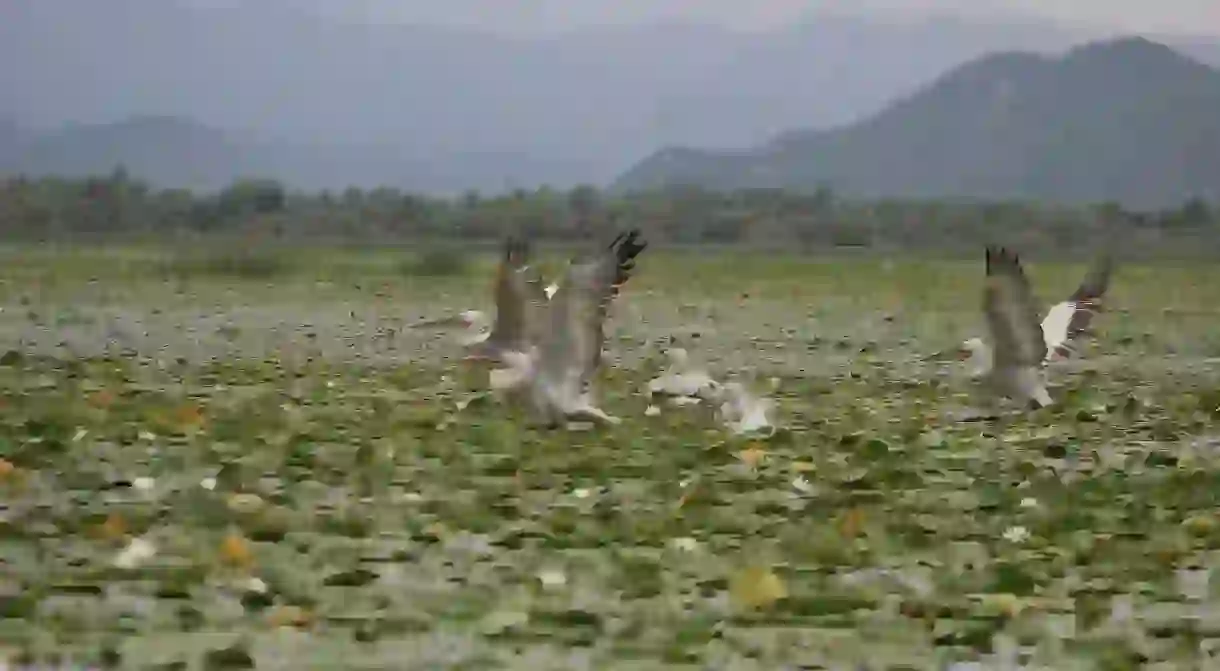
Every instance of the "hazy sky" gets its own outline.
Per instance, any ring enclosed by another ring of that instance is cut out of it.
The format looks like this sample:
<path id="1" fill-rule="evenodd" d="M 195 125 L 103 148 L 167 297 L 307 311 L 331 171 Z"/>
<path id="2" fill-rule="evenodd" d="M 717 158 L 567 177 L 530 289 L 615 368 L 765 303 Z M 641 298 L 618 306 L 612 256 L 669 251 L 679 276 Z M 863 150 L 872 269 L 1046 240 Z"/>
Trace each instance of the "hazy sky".
<path id="1" fill-rule="evenodd" d="M 713 22 L 741 29 L 759 29 L 783 24 L 817 12 L 852 13 L 864 12 L 897 17 L 944 12 L 982 17 L 1011 18 L 1015 16 L 1040 17 L 1083 23 L 1089 26 L 1126 32 L 1220 33 L 1220 1 L 1216 0 L 306 0 L 329 13 L 375 20 L 388 20 L 477 27 L 496 31 L 519 32 L 529 29 L 551 31 L 578 26 L 676 19 Z M 194 0 L 203 4 L 233 4 L 244 0 Z"/>

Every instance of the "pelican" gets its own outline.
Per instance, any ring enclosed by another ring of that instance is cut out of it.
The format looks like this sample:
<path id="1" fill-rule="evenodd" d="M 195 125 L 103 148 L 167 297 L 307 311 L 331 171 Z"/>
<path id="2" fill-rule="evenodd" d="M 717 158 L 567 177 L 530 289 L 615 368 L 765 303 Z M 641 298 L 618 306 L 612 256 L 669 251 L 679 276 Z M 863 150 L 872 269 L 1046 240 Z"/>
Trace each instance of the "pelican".
<path id="1" fill-rule="evenodd" d="M 984 381 L 996 395 L 1043 407 L 1051 405 L 1052 401 L 1046 389 L 1043 365 L 1047 357 L 1047 345 L 1029 284 L 1016 254 L 1003 247 L 987 246 L 986 251 L 986 278 L 983 307 L 994 348 L 991 358 L 993 363 L 982 377 Z"/>
<path id="2" fill-rule="evenodd" d="M 529 340 L 526 328 L 533 302 L 549 300 L 559 286 L 554 282 L 544 287 L 536 271 L 527 262 L 530 250 L 527 242 L 510 236 L 504 243 L 503 256 L 498 268 L 495 287 L 496 317 L 492 324 L 484 312 L 477 310 L 465 310 L 453 316 L 415 322 L 410 328 L 461 326 L 464 330 L 458 339 L 461 345 L 469 349 L 463 360 L 470 362 L 482 361 L 497 362 L 501 360 L 501 352 L 506 349 L 521 350 Z"/>
<path id="3" fill-rule="evenodd" d="M 1101 300 L 1108 287 L 1113 265 L 1112 257 L 1107 254 L 1098 259 L 1073 294 L 1063 301 L 1052 306 L 1040 323 L 1041 336 L 1046 348 L 1043 365 L 1073 353 L 1073 343 L 1088 327 L 1095 313 L 1101 309 Z M 959 351 L 959 357 L 967 359 L 971 377 L 980 379 L 989 372 L 993 364 L 993 354 L 989 346 L 982 339 L 975 337 L 963 342 Z"/>
<path id="4" fill-rule="evenodd" d="M 769 399 L 757 397 L 747 391 L 742 383 L 733 381 L 724 384 L 718 395 L 722 400 L 720 407 L 720 415 L 732 433 L 739 435 L 751 433 L 774 433 L 774 426 L 771 416 L 775 403 Z"/>
<path id="5" fill-rule="evenodd" d="M 602 424 L 616 424 L 621 421 L 598 408 L 594 397 L 593 378 L 601 362 L 605 337 L 603 327 L 609 307 L 621 287 L 629 278 L 637 256 L 647 245 L 638 241 L 639 231 L 634 229 L 616 237 L 607 248 L 595 255 L 571 262 L 552 299 L 540 306 L 543 329 L 536 330 L 532 344 L 526 351 L 504 349 L 502 356 L 513 379 L 527 386 L 531 404 L 549 428 L 557 427 L 562 420 L 591 421 Z"/>
<path id="6" fill-rule="evenodd" d="M 488 317 L 480 310 L 465 310 L 455 315 L 445 317 L 418 321 L 410 325 L 411 329 L 430 327 L 439 327 L 443 328 L 457 326 L 463 329 L 462 333 L 458 336 L 458 340 L 463 346 L 470 347 L 486 341 L 491 336 Z"/>
<path id="7" fill-rule="evenodd" d="M 527 263 L 530 251 L 528 242 L 510 236 L 505 242 L 502 260 L 498 267 L 495 286 L 496 318 L 489 332 L 480 340 L 469 343 L 470 349 L 464 359 L 469 362 L 484 361 L 503 363 L 503 356 L 506 351 L 523 352 L 527 350 L 535 335 L 531 331 L 540 321 L 533 314 L 541 304 L 546 303 L 554 292 L 554 284 L 544 287 L 535 269 Z"/>
<path id="8" fill-rule="evenodd" d="M 682 347 L 671 347 L 665 351 L 670 364 L 662 374 L 648 383 L 649 396 L 667 396 L 677 398 L 711 398 L 720 390 L 720 384 L 713 379 L 704 371 L 692 369 L 689 363 L 689 353 Z"/>

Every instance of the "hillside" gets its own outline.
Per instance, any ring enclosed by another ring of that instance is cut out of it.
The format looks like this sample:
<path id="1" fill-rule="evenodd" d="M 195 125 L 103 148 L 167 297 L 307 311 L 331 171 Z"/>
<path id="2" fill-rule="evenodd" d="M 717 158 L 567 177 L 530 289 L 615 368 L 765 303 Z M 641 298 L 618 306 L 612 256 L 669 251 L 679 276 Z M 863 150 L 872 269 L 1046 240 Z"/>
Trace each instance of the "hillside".
<path id="1" fill-rule="evenodd" d="M 618 178 L 616 189 L 635 190 L 670 184 L 693 184 L 707 187 L 778 186 L 808 190 L 826 183 L 845 194 L 869 196 L 1024 198 L 1071 202 L 1112 200 L 1135 206 L 1174 205 L 1192 196 L 1220 199 L 1220 72 L 1142 37 L 1087 43 L 1055 59 L 1028 53 L 992 54 L 957 67 L 914 94 L 857 123 L 829 130 L 784 132 L 762 147 L 732 152 L 674 148 L 660 150 Z"/>

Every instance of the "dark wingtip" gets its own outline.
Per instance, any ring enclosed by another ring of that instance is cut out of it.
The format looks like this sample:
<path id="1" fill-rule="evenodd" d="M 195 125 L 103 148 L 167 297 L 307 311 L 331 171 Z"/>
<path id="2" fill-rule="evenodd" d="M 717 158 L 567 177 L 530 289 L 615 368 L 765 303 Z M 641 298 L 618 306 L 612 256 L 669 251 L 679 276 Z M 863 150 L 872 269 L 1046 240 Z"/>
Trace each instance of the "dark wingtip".
<path id="1" fill-rule="evenodd" d="M 506 238 L 504 246 L 504 259 L 509 262 L 523 262 L 528 257 L 529 251 L 529 243 L 526 239 L 513 235 L 511 235 Z"/>
<path id="2" fill-rule="evenodd" d="M 614 283 L 616 287 L 625 283 L 630 276 L 630 272 L 635 266 L 635 259 L 647 246 L 647 242 L 639 241 L 640 232 L 637 227 L 618 234 L 614 240 L 612 246 L 617 264 L 616 278 Z"/>
<path id="3" fill-rule="evenodd" d="M 617 238 L 616 255 L 621 266 L 629 270 L 634 264 L 632 260 L 647 247 L 647 243 L 638 241 L 640 233 L 639 229 L 632 229 L 622 234 Z"/>
<path id="4" fill-rule="evenodd" d="M 1017 254 L 1004 246 L 1000 246 L 988 245 L 986 249 L 986 266 L 988 275 L 992 275 L 998 265 L 1003 265 L 1015 268 L 1018 272 L 1022 272 L 1020 260 Z"/>
<path id="5" fill-rule="evenodd" d="M 1112 254 L 1107 251 L 1097 258 L 1079 287 L 1068 300 L 1079 301 L 1099 301 L 1107 291 L 1113 271 L 1114 261 Z"/>

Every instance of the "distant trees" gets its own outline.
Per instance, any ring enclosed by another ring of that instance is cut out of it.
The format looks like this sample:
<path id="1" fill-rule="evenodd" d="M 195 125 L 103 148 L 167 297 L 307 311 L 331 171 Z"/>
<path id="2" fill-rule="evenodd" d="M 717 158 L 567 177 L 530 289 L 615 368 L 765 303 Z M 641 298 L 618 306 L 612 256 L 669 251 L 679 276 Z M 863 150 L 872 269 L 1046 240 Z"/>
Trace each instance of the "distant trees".
<path id="1" fill-rule="evenodd" d="M 0 237 L 7 240 L 50 240 L 75 236 L 138 236 L 232 234 L 263 239 L 389 242 L 434 239 L 496 240 L 513 231 L 540 240 L 581 241 L 626 225 L 643 227 L 657 244 L 733 244 L 807 250 L 871 247 L 973 251 L 986 241 L 1010 242 L 1028 249 L 1058 250 L 1093 247 L 1105 240 L 1139 239 L 1139 245 L 1189 245 L 1192 250 L 1220 249 L 1220 210 L 1197 198 L 1169 211 L 1132 214 L 1113 202 L 1075 208 L 1017 202 L 995 203 L 890 199 L 865 202 L 840 198 L 827 184 L 810 193 L 758 188 L 721 192 L 687 186 L 626 195 L 606 193 L 586 184 L 563 192 L 545 187 L 493 196 L 472 191 L 449 199 L 404 192 L 390 187 L 311 193 L 293 192 L 274 180 L 252 178 L 238 181 L 215 193 L 202 194 L 178 189 L 155 189 L 119 168 L 109 174 L 81 179 L 16 177 L 0 180 Z"/>

